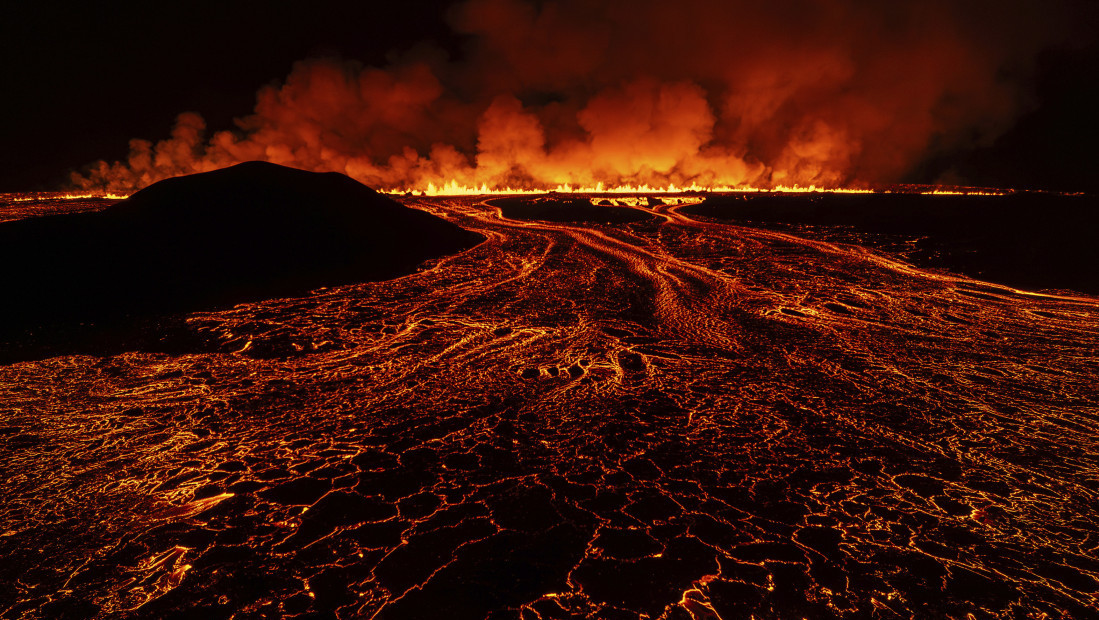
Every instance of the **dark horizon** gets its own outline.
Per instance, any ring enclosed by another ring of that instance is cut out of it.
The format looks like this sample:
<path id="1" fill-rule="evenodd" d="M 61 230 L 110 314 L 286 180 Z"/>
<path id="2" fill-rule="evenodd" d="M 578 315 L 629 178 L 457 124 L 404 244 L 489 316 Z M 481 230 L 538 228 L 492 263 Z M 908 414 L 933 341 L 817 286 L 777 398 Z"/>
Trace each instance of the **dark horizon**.
<path id="1" fill-rule="evenodd" d="M 0 191 L 54 191 L 69 180 L 69 173 L 101 159 L 125 159 L 129 141 L 135 138 L 157 140 L 167 136 L 177 115 L 187 110 L 201 113 L 213 129 L 231 129 L 233 119 L 251 111 L 259 87 L 285 78 L 294 62 L 310 57 L 343 56 L 382 66 L 387 53 L 424 37 L 457 51 L 445 38 L 444 0 L 374 5 L 326 0 L 310 3 L 308 11 L 297 3 L 277 0 L 260 5 L 193 2 L 186 11 L 163 5 L 122 1 L 105 6 L 20 3 L 1 8 L 4 51 L 0 59 L 8 83 L 19 87 L 7 89 L 4 115 L 0 115 Z"/>
<path id="2" fill-rule="evenodd" d="M 0 191 L 51 191 L 65 188 L 72 172 L 83 171 L 96 160 L 125 160 L 130 139 L 157 141 L 167 138 L 178 114 L 191 110 L 205 118 L 207 140 L 216 132 L 236 129 L 233 122 L 252 113 L 259 87 L 284 84 L 295 62 L 314 58 L 358 63 L 364 68 L 385 67 L 410 54 L 444 59 L 448 66 L 484 65 L 485 37 L 455 28 L 455 6 L 469 3 L 438 1 L 370 6 L 346 2 L 313 3 L 306 12 L 289 3 L 219 6 L 212 3 L 182 10 L 117 2 L 107 9 L 32 5 L 4 8 L 3 63 L 9 86 L 0 134 L 6 136 L 0 151 Z M 1039 11 L 1031 2 L 1015 2 L 1012 10 L 987 11 L 987 23 L 963 16 L 959 23 L 977 33 L 1007 32 L 1024 8 L 1052 17 L 1040 41 L 1010 43 L 1034 48 L 1020 55 L 1034 66 L 1025 76 L 998 75 L 996 81 L 1013 80 L 1020 100 L 1000 127 L 969 139 L 932 134 L 925 154 L 916 158 L 895 181 L 914 183 L 955 183 L 988 187 L 1099 192 L 1098 119 L 1093 111 L 1099 108 L 1099 51 L 1095 38 L 1096 8 L 1077 1 L 1044 4 Z M 521 78 L 534 85 L 520 90 L 519 99 L 530 106 L 562 96 L 527 75 Z M 995 42 L 975 46 L 1013 59 L 1014 52 Z M 964 15 L 980 15 L 978 3 L 967 3 Z M 471 153 L 469 138 L 457 138 L 459 147 Z M 554 141 L 554 127 L 547 127 L 547 140 Z M 724 131 L 720 119 L 714 131 Z"/>

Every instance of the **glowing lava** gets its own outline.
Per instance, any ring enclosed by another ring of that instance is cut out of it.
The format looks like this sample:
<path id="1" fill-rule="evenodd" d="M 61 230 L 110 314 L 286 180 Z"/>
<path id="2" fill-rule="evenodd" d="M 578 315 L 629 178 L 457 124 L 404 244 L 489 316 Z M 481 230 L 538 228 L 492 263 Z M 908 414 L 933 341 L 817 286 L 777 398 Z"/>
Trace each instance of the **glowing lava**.
<path id="1" fill-rule="evenodd" d="M 191 339 L 108 356 L 68 355 L 0 367 L 0 556 L 0 613 L 14 617 L 165 618 L 205 611 L 224 617 L 451 618 L 841 618 L 1092 617 L 1099 606 L 1095 473 L 1099 467 L 1098 302 L 1093 296 L 1032 293 L 952 274 L 929 272 L 868 248 L 691 216 L 688 206 L 653 204 L 620 224 L 506 219 L 483 197 L 411 197 L 404 201 L 485 235 L 486 242 L 399 279 L 318 290 L 306 297 L 268 300 L 185 317 Z"/>
<path id="2" fill-rule="evenodd" d="M 130 194 L 109 192 L 60 193 L 48 192 L 26 194 L 14 195 L 8 199 L 12 202 L 30 202 L 60 200 L 121 200 L 127 198 Z"/>
<path id="3" fill-rule="evenodd" d="M 825 188 L 810 185 L 806 187 L 781 185 L 769 188 L 722 186 L 704 186 L 693 184 L 682 188 L 673 184 L 665 186 L 633 185 L 622 185 L 604 186 L 601 182 L 591 186 L 573 186 L 569 184 L 561 184 L 549 189 L 541 189 L 493 188 L 483 184 L 477 187 L 463 185 L 453 180 L 437 186 L 431 182 L 423 189 L 386 190 L 390 194 L 410 194 L 414 196 L 476 196 L 499 195 L 533 195 L 551 193 L 574 194 L 668 194 L 691 193 L 755 193 L 764 192 L 787 193 L 834 193 L 851 194 L 874 193 L 872 189 Z"/>

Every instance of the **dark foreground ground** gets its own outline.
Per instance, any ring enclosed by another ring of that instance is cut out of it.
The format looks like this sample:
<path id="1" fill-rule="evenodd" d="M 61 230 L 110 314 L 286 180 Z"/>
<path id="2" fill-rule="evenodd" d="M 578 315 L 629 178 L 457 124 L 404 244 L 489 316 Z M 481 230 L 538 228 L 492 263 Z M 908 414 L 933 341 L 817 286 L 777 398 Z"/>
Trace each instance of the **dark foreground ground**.
<path id="1" fill-rule="evenodd" d="M 744 618 L 1093 618 L 1099 603 L 1099 358 L 1099 300 L 1079 293 L 1046 295 L 916 267 L 865 247 L 833 244 L 811 235 L 748 227 L 682 206 L 649 206 L 638 220 L 543 221 L 541 209 L 501 220 L 497 203 L 465 198 L 406 200 L 486 237 L 485 242 L 398 279 L 320 289 L 306 295 L 193 312 L 178 319 L 195 345 L 166 352 L 147 347 L 103 356 L 69 354 L 0 367 L 0 616 L 7 618 Z"/>
<path id="2" fill-rule="evenodd" d="M 1064 289 L 1099 294 L 1099 242 L 1099 197 L 1031 192 L 1000 196 L 895 194 L 719 195 L 683 209 L 684 213 L 737 222 L 743 225 L 776 228 L 812 238 L 843 243 L 865 245 L 897 255 L 920 266 L 938 268 L 1027 289 Z"/>

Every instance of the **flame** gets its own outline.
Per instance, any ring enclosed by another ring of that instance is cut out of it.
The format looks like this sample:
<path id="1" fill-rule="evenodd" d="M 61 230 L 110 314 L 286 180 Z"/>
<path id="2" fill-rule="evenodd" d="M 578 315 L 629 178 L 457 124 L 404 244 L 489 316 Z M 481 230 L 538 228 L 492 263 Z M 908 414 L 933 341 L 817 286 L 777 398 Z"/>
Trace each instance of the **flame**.
<path id="1" fill-rule="evenodd" d="M 130 194 L 117 193 L 111 192 L 88 192 L 84 193 L 43 193 L 28 195 L 16 196 L 11 199 L 12 202 L 30 202 L 50 200 L 74 200 L 87 199 L 110 200 L 120 200 L 128 198 Z"/>
<path id="2" fill-rule="evenodd" d="M 770 188 L 761 187 L 705 186 L 694 184 L 682 187 L 671 184 L 666 186 L 632 185 L 605 186 L 601 183 L 591 186 L 573 186 L 567 183 L 548 189 L 493 188 L 483 184 L 478 187 L 464 185 L 452 180 L 438 186 L 430 182 L 424 190 L 409 188 L 388 190 L 384 193 L 396 195 L 410 194 L 416 196 L 464 196 L 487 195 L 535 195 L 553 193 L 580 194 L 670 194 L 693 193 L 823 193 L 866 194 L 875 193 L 874 189 L 842 188 L 828 188 L 813 186 L 785 186 L 781 185 Z"/>
<path id="3" fill-rule="evenodd" d="M 780 185 L 774 187 L 734 186 L 704 186 L 693 184 L 681 187 L 674 184 L 666 186 L 633 185 L 604 186 L 601 182 L 591 186 L 575 186 L 565 183 L 549 189 L 496 188 L 483 184 L 476 186 L 463 185 L 454 179 L 438 185 L 429 182 L 423 190 L 415 188 L 385 189 L 381 193 L 397 196 L 404 195 L 438 197 L 517 195 L 576 194 L 591 195 L 631 195 L 660 194 L 664 195 L 737 193 L 748 194 L 761 193 L 776 194 L 911 194 L 950 196 L 1004 196 L 1016 192 L 1011 189 L 973 188 L 942 188 L 906 187 L 887 189 L 859 188 L 831 188 L 814 186 Z M 124 200 L 132 194 L 112 192 L 56 193 L 40 192 L 12 196 L 9 200 L 15 203 L 72 200 Z"/>
<path id="4" fill-rule="evenodd" d="M 1011 190 L 974 190 L 970 191 L 962 190 L 955 190 L 935 189 L 937 190 L 924 191 L 919 193 L 926 195 L 945 195 L 956 196 L 960 195 L 969 196 L 1001 196 L 1011 193 Z"/>
<path id="5" fill-rule="evenodd" d="M 470 186 L 452 180 L 437 186 L 430 182 L 425 189 L 407 188 L 384 190 L 385 194 L 437 197 L 508 195 L 544 195 L 549 193 L 612 195 L 718 193 L 821 194 L 910 194 L 956 196 L 1002 196 L 1015 193 L 1010 189 L 974 188 L 935 188 L 929 189 L 920 187 L 887 189 L 857 188 L 834 188 L 814 186 L 780 185 L 774 187 L 734 186 L 701 186 L 696 184 L 680 187 L 673 184 L 666 186 L 632 185 L 605 186 L 601 183 L 591 186 L 575 186 L 565 183 L 549 189 L 495 188 L 486 185 Z"/>

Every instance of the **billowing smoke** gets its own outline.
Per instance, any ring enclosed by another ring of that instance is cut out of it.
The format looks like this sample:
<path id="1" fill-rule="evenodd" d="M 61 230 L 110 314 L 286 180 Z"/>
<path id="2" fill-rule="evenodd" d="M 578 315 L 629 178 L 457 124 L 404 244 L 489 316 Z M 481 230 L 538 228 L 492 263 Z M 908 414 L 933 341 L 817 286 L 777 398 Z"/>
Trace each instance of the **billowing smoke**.
<path id="1" fill-rule="evenodd" d="M 423 44 L 381 69 L 335 59 L 297 62 L 283 84 L 260 89 L 253 114 L 237 119 L 237 130 L 214 133 L 207 141 L 203 119 L 195 113 L 180 114 L 170 138 L 156 143 L 134 139 L 128 161 L 96 164 L 73 180 L 81 188 L 128 192 L 166 177 L 214 169 L 249 160 L 264 160 L 305 169 L 343 172 L 371 186 L 387 189 L 420 189 L 449 183 L 490 189 L 636 185 L 665 186 L 853 186 L 897 182 L 930 156 L 989 143 L 1027 109 L 1031 65 L 1040 50 L 1061 40 L 1061 18 L 1040 2 L 805 0 L 766 3 L 737 0 L 467 0 L 452 7 L 448 19 L 469 47 L 459 62 Z"/>

